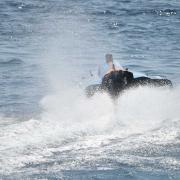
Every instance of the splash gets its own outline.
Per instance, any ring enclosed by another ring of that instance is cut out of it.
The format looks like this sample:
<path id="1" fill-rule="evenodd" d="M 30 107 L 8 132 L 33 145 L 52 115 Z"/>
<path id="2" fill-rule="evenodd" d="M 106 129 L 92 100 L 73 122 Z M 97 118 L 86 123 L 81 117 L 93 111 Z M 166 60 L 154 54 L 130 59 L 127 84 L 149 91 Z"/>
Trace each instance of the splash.
<path id="1" fill-rule="evenodd" d="M 109 138 L 126 138 L 138 134 L 144 135 L 150 133 L 150 134 L 155 130 L 161 129 L 174 123 L 179 124 L 180 116 L 178 100 L 180 96 L 178 87 L 173 90 L 165 89 L 139 88 L 128 91 L 121 96 L 120 96 L 116 105 L 113 102 L 106 94 L 99 94 L 88 100 L 83 94 L 83 91 L 78 89 L 69 90 L 52 95 L 47 96 L 42 99 L 41 104 L 44 110 L 39 120 L 32 119 L 25 122 L 5 125 L 1 130 L 0 137 L 1 143 L 0 148 L 2 161 L 1 166 L 1 171 L 7 168 L 13 168 L 22 167 L 30 163 L 36 162 L 44 162 L 48 157 L 52 155 L 52 149 L 56 148 L 61 149 L 65 144 L 69 144 L 80 141 L 83 139 L 92 139 L 92 142 L 88 146 L 99 143 L 95 140 L 101 138 L 100 143 L 108 141 Z M 164 141 L 169 141 L 177 137 L 176 128 L 172 126 L 173 134 L 165 137 L 162 133 L 157 136 L 160 139 Z"/>

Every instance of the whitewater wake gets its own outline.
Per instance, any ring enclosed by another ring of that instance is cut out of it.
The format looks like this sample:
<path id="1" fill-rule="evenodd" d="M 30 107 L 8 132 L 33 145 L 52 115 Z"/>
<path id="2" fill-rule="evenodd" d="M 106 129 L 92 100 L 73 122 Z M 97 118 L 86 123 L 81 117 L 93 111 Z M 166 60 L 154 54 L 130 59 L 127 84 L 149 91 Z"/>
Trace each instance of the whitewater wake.
<path id="1" fill-rule="evenodd" d="M 145 137 L 147 142 L 166 143 L 172 141 L 178 137 L 180 124 L 180 112 L 179 110 L 180 104 L 179 100 L 180 96 L 180 88 L 178 87 L 174 89 L 166 89 L 144 88 L 133 89 L 121 95 L 115 106 L 114 104 L 107 94 L 98 94 L 90 99 L 86 98 L 82 92 L 83 91 L 78 89 L 74 90 L 69 90 L 44 97 L 40 103 L 43 109 L 40 119 L 32 119 L 21 122 L 16 121 L 12 123 L 3 124 L 6 120 L 1 119 L 1 125 L 2 123 L 0 134 L 0 155 L 1 163 L 0 167 L 1 173 L 16 170 L 29 164 L 46 162 L 48 158 L 52 156 L 55 150 L 56 151 L 60 152 L 65 149 L 72 148 L 72 144 L 77 144 L 73 148 L 79 148 L 78 141 L 81 145 L 81 147 L 98 147 L 103 144 L 109 144 L 112 139 L 124 139 L 133 138 L 139 135 L 143 135 L 136 139 L 137 146 Z M 132 148 L 128 146 L 125 148 Z"/>

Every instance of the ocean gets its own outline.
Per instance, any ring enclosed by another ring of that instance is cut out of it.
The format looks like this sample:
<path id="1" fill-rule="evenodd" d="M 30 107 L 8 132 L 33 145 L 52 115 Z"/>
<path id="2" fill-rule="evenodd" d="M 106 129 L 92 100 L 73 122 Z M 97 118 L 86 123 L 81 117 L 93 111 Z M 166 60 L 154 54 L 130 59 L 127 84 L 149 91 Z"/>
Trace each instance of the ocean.
<path id="1" fill-rule="evenodd" d="M 99 0 L 84 1 L 80 0 L 0 0 L 0 7 L 0 179 L 49 179 L 86 180 L 90 179 L 107 180 L 180 180 L 180 61 L 179 57 L 180 47 L 180 2 L 176 0 L 111 0 L 107 1 Z M 141 87 L 129 90 L 119 97 L 115 106 L 108 94 L 98 94 L 89 99 L 85 95 L 84 91 L 85 87 L 95 82 L 97 73 L 97 66 L 105 64 L 105 53 L 112 53 L 115 60 L 130 70 L 146 74 L 150 76 L 159 76 L 169 79 L 173 82 L 173 89 L 146 87 Z"/>

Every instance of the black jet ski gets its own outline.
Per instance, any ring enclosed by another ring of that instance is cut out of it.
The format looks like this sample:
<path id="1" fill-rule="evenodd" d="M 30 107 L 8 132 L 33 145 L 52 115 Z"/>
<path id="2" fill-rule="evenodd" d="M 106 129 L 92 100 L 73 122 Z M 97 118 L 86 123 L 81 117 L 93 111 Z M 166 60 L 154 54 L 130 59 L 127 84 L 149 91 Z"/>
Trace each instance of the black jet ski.
<path id="1" fill-rule="evenodd" d="M 166 86 L 168 87 L 172 87 L 172 83 L 170 80 L 166 79 L 154 79 L 149 77 L 141 76 L 143 77 L 134 78 L 133 73 L 129 71 L 123 71 L 119 70 L 121 71 L 114 71 L 104 76 L 103 80 L 102 80 L 101 84 L 96 84 L 88 86 L 85 90 L 87 97 L 92 97 L 95 93 L 100 92 L 104 92 L 108 93 L 111 97 L 115 98 L 115 97 L 119 96 L 119 94 L 128 89 L 141 86 L 160 87 Z"/>

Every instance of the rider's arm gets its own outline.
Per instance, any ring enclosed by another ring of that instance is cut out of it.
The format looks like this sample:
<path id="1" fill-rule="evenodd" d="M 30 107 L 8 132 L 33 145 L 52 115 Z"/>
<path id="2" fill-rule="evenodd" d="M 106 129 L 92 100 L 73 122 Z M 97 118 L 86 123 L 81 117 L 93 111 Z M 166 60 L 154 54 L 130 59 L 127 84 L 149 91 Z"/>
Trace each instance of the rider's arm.
<path id="1" fill-rule="evenodd" d="M 123 66 L 121 66 L 119 62 L 115 61 L 114 60 L 115 69 L 118 70 L 123 70 L 124 72 L 125 68 L 124 70 Z"/>

